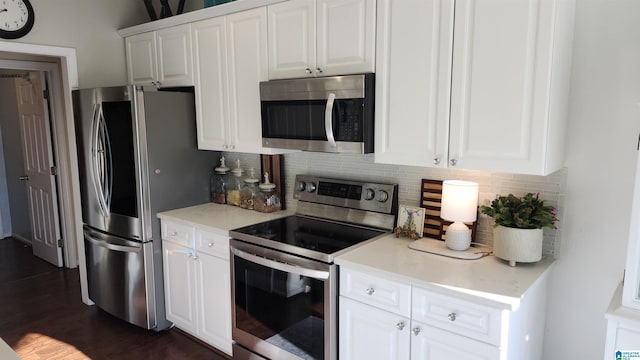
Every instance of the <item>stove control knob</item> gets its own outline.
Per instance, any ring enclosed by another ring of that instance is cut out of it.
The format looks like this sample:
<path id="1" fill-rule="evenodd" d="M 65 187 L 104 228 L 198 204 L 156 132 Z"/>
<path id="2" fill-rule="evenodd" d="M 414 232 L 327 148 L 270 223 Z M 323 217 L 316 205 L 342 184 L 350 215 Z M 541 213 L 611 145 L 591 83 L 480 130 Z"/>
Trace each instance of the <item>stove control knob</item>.
<path id="1" fill-rule="evenodd" d="M 380 202 L 386 202 L 388 199 L 388 193 L 386 191 L 382 190 L 381 189 L 378 193 L 377 201 L 378 200 Z"/>
<path id="2" fill-rule="evenodd" d="M 374 199 L 375 195 L 375 191 L 373 189 L 369 188 L 368 187 L 365 191 L 364 198 L 366 200 L 370 200 Z"/>
<path id="3" fill-rule="evenodd" d="M 304 181 L 298 181 L 296 184 L 296 191 L 297 191 L 301 192 L 305 190 L 306 184 Z"/>
<path id="4" fill-rule="evenodd" d="M 305 188 L 307 192 L 311 193 L 315 192 L 316 188 L 316 185 L 312 182 L 308 182 L 305 184 Z"/>

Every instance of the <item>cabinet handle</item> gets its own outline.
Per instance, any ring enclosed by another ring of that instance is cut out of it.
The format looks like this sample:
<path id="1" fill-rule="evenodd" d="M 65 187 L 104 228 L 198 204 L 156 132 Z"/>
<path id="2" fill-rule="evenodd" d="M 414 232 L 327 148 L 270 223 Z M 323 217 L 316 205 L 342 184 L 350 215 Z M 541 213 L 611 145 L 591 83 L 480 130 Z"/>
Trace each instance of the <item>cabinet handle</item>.
<path id="1" fill-rule="evenodd" d="M 177 236 L 178 234 L 178 232 L 176 231 L 172 231 L 171 234 L 171 236 Z"/>
<path id="2" fill-rule="evenodd" d="M 447 317 L 448 319 L 449 320 L 453 322 L 456 320 L 457 316 L 458 315 L 454 312 L 449 314 L 448 315 Z"/>
<path id="3" fill-rule="evenodd" d="M 234 148 L 235 150 L 235 146 L 233 145 L 229 145 L 229 149 L 233 150 Z"/>
<path id="4" fill-rule="evenodd" d="M 312 74 L 312 70 L 310 68 L 306 68 L 305 71 L 307 74 Z"/>
<path id="5" fill-rule="evenodd" d="M 439 165 L 441 161 L 441 159 L 439 158 L 434 158 L 433 163 L 435 165 Z"/>
<path id="6" fill-rule="evenodd" d="M 214 246 L 214 243 L 213 242 L 209 242 L 208 244 L 208 248 L 209 246 L 210 248 Z"/>
<path id="7" fill-rule="evenodd" d="M 412 331 L 413 335 L 418 336 L 421 331 L 422 330 L 418 327 L 416 327 L 412 329 Z"/>
<path id="8" fill-rule="evenodd" d="M 316 69 L 316 73 L 320 74 L 324 72 L 323 71 L 321 68 L 317 67 Z"/>
<path id="9" fill-rule="evenodd" d="M 375 289 L 371 287 L 370 287 L 366 289 L 366 294 L 368 295 L 372 295 L 375 291 Z"/>
<path id="10" fill-rule="evenodd" d="M 401 321 L 396 324 L 396 328 L 399 330 L 403 330 L 405 326 L 405 323 L 402 321 Z"/>
<path id="11" fill-rule="evenodd" d="M 227 149 L 228 147 L 229 146 L 225 144 L 221 147 L 224 149 Z"/>
<path id="12" fill-rule="evenodd" d="M 455 159 L 451 159 L 449 162 L 451 166 L 456 166 L 457 162 L 457 160 Z"/>

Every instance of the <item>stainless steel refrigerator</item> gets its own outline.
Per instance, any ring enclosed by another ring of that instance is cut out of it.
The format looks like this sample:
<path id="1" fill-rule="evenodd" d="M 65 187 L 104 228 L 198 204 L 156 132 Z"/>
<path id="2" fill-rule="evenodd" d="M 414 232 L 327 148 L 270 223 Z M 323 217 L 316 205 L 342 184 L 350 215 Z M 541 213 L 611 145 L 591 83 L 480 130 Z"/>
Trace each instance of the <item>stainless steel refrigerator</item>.
<path id="1" fill-rule="evenodd" d="M 87 269 L 89 298 L 100 308 L 113 315 L 138 326 L 159 331 L 167 328 L 172 324 L 166 320 L 163 284 L 161 236 L 160 222 L 156 217 L 156 212 L 209 202 L 209 173 L 217 157 L 217 153 L 197 150 L 193 93 L 146 90 L 130 86 L 78 90 L 73 92 L 74 112 L 78 150 L 85 251 Z"/>

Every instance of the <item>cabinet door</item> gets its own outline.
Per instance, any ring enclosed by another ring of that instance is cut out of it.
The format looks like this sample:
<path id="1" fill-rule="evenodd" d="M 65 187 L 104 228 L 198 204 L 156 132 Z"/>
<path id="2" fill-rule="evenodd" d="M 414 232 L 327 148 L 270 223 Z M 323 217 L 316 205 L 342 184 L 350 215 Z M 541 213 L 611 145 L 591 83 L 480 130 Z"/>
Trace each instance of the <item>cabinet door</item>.
<path id="1" fill-rule="evenodd" d="M 157 81 L 156 43 L 156 32 L 149 32 L 127 37 L 125 40 L 127 62 L 128 80 L 130 84 L 148 85 L 153 84 Z"/>
<path id="2" fill-rule="evenodd" d="M 198 306 L 200 317 L 198 329 L 199 337 L 206 342 L 230 355 L 232 354 L 231 321 L 230 265 L 228 261 L 209 255 L 199 252 L 195 261 L 198 280 L 196 286 L 198 290 Z"/>
<path id="3" fill-rule="evenodd" d="M 225 22 L 224 17 L 217 17 L 193 23 L 191 27 L 192 33 L 194 69 L 197 136 L 198 148 L 209 150 L 223 150 L 227 141 L 229 130 L 228 112 L 227 71 L 226 37 Z"/>
<path id="4" fill-rule="evenodd" d="M 157 50 L 158 58 L 157 62 L 158 68 L 158 80 L 160 86 L 189 86 L 193 85 L 192 55 L 192 49 L 190 28 L 190 24 L 186 24 L 158 30 L 156 33 L 157 41 Z"/>
<path id="5" fill-rule="evenodd" d="M 376 1 L 366 0 L 317 0 L 317 65 L 315 71 L 317 76 L 370 72 L 374 72 L 375 54 Z M 415 32 L 411 38 L 415 39 Z"/>
<path id="6" fill-rule="evenodd" d="M 259 83 L 268 79 L 267 58 L 267 47 L 266 8 L 263 7 L 226 16 L 227 44 L 228 84 L 229 108 L 228 117 L 230 121 L 230 137 L 227 143 L 229 150 L 253 153 L 264 153 L 262 146 L 261 115 Z"/>
<path id="7" fill-rule="evenodd" d="M 413 321 L 411 332 L 411 359 L 430 360 L 442 360 L 446 359 L 467 360 L 500 360 L 500 350 L 496 347 L 458 335 L 451 333 Z"/>
<path id="8" fill-rule="evenodd" d="M 549 125 L 552 59 L 562 57 L 553 53 L 553 29 L 563 27 L 554 23 L 556 1 L 524 0 L 503 1 L 499 0 L 458 0 L 456 4 L 456 12 L 452 85 L 450 141 L 449 159 L 461 168 L 494 171 L 546 174 L 545 158 L 549 149 L 549 137 L 559 135 L 550 130 Z M 554 77 L 565 76 L 559 72 Z"/>
<path id="9" fill-rule="evenodd" d="M 410 327 L 409 319 L 340 296 L 339 301 L 339 359 L 344 360 L 379 359 L 409 360 L 410 353 Z"/>
<path id="10" fill-rule="evenodd" d="M 268 17 L 269 79 L 288 78 L 294 78 L 312 76 L 315 68 L 316 54 L 316 23 L 315 0 L 292 0 L 268 6 Z"/>
<path id="11" fill-rule="evenodd" d="M 378 0 L 376 94 L 376 106 L 375 161 L 379 163 L 398 164 L 416 166 L 427 166 L 446 167 L 449 130 L 450 83 L 452 51 L 454 0 L 408 0 L 402 1 Z"/>
<path id="12" fill-rule="evenodd" d="M 174 244 L 163 240 L 163 261 L 166 313 L 167 319 L 171 321 L 179 328 L 192 334 L 196 335 L 197 331 L 196 308 L 196 295 L 194 286 L 195 282 L 195 267 L 193 259 L 194 253 L 192 249 Z"/>

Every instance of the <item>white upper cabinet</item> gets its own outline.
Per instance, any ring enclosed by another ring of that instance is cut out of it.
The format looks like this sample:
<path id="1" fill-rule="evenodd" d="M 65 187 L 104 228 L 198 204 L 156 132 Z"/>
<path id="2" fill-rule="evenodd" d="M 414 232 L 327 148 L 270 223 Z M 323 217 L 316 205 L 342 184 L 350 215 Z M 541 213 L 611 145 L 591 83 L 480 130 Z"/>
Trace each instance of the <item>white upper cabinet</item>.
<path id="1" fill-rule="evenodd" d="M 338 75 L 371 72 L 375 70 L 375 32 L 376 0 L 292 0 L 268 6 L 269 79 Z"/>
<path id="2" fill-rule="evenodd" d="M 198 143 L 199 149 L 271 154 L 278 150 L 262 148 L 261 117 L 259 82 L 267 80 L 267 45 L 266 8 L 263 7 L 192 23 L 192 34 L 194 58 L 196 114 Z"/>
<path id="3" fill-rule="evenodd" d="M 454 38 L 449 161 L 457 161 L 456 166 L 467 169 L 486 170 L 546 175 L 557 170 L 563 165 L 570 68 L 573 19 L 573 6 L 569 0 L 544 0 L 488 1 L 465 0 L 456 2 L 456 23 Z"/>
<path id="4" fill-rule="evenodd" d="M 125 41 L 126 47 L 128 78 L 129 83 L 139 85 L 154 85 L 162 87 L 181 86 L 188 86 L 193 85 L 192 57 L 190 25 L 186 24 L 127 37 Z"/>
<path id="5" fill-rule="evenodd" d="M 228 110 L 227 73 L 226 34 L 225 17 L 219 17 L 192 23 L 192 33 L 195 83 L 194 90 L 196 109 L 197 142 L 200 149 L 223 149 L 227 143 L 229 123 L 227 114 Z"/>
<path id="6" fill-rule="evenodd" d="M 572 0 L 513 0 L 508 2 L 495 0 L 457 0 L 442 0 L 392 2 L 388 0 L 378 0 L 378 8 L 376 162 L 546 175 L 557 170 L 563 165 L 570 68 L 574 4 Z M 415 24 L 418 19 L 425 19 L 416 30 L 406 23 Z"/>
<path id="7" fill-rule="evenodd" d="M 377 39 L 377 46 L 375 150 L 375 161 L 381 163 L 421 166 L 446 167 L 449 131 L 450 82 L 451 74 L 454 9 L 452 0 L 408 0 L 402 1 L 378 0 Z"/>

